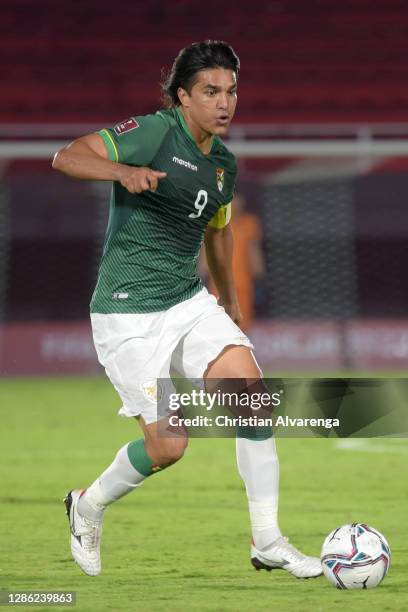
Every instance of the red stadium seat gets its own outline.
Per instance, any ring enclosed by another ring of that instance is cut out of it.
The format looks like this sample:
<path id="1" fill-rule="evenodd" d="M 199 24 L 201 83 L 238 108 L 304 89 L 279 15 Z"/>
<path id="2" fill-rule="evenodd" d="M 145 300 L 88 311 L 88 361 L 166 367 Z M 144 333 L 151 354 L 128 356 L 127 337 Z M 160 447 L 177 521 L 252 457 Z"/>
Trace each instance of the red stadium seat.
<path id="1" fill-rule="evenodd" d="M 190 42 L 208 37 L 228 39 L 238 51 L 242 62 L 238 121 L 408 121 L 408 68 L 406 63 L 408 40 L 406 29 L 408 6 L 404 0 L 344 0 L 336 5 L 320 0 L 308 4 L 298 0 L 282 0 L 278 3 L 253 2 L 249 11 L 247 2 L 236 1 L 227 21 L 220 18 L 220 6 L 215 0 L 207 0 L 205 13 L 189 0 L 175 0 L 171 3 L 146 3 L 122 2 L 117 14 L 113 14 L 98 0 L 68 4 L 59 10 L 51 0 L 43 0 L 40 11 L 35 3 L 24 0 L 3 0 L 2 5 L 0 71 L 2 94 L 0 101 L 0 122 L 117 120 L 131 113 L 145 113 L 160 106 L 160 74 L 163 67 L 167 69 L 178 50 Z"/>

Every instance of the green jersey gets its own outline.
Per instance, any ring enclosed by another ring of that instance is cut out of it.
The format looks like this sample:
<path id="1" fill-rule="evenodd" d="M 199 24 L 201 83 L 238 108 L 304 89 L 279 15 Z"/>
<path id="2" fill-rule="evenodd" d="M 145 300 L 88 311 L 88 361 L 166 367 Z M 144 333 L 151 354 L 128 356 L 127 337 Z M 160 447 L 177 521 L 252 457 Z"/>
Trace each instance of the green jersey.
<path id="1" fill-rule="evenodd" d="M 130 118 L 117 126 L 99 131 L 105 143 L 111 160 L 133 166 L 144 166 L 167 173 L 166 178 L 159 180 L 157 192 L 147 191 L 140 194 L 131 194 L 118 182 L 113 183 L 108 225 L 97 283 L 91 302 L 91 313 L 137 313 L 162 311 L 193 296 L 203 287 L 197 273 L 197 261 L 207 225 L 213 217 L 220 214 L 232 200 L 236 175 L 236 160 L 218 137 L 214 137 L 210 153 L 205 154 L 198 148 L 179 109 L 160 110 L 156 114 Z"/>

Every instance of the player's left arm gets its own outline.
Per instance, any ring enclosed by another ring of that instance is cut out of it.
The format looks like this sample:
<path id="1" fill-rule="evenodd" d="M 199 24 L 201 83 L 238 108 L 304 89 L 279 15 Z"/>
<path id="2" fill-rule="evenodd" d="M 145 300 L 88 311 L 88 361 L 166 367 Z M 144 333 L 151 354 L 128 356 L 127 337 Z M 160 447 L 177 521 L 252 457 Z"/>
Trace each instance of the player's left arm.
<path id="1" fill-rule="evenodd" d="M 211 222 L 207 227 L 205 234 L 204 241 L 208 266 L 220 297 L 219 302 L 224 308 L 233 321 L 239 325 L 242 319 L 242 315 L 240 311 L 233 275 L 232 263 L 233 247 L 233 235 L 231 227 L 228 223 L 229 219 L 220 227 L 221 223 Z"/>

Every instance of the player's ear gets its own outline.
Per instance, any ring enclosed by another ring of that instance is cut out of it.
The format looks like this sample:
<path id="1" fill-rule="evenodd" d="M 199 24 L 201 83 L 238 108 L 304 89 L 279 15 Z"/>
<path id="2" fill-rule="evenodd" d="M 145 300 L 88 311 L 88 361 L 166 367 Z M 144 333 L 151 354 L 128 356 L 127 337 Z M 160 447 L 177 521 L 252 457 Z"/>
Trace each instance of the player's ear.
<path id="1" fill-rule="evenodd" d="M 177 94 L 179 99 L 182 106 L 188 108 L 190 105 L 190 96 L 186 90 L 181 87 L 179 87 L 177 91 Z"/>

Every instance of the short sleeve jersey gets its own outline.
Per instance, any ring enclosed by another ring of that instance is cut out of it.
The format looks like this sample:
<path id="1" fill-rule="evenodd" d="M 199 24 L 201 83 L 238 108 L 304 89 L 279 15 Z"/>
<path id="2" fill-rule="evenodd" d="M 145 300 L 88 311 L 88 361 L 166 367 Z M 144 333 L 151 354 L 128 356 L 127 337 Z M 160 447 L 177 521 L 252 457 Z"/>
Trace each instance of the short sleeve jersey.
<path id="1" fill-rule="evenodd" d="M 195 295 L 203 286 L 197 274 L 197 262 L 206 227 L 212 219 L 227 216 L 233 195 L 236 176 L 236 160 L 218 137 L 214 137 L 210 153 L 205 154 L 198 148 L 179 109 L 160 110 L 154 115 L 133 117 L 111 128 L 104 129 L 99 132 L 105 143 L 111 160 L 133 166 L 145 166 L 168 173 L 166 178 L 159 180 L 157 192 L 147 191 L 140 194 L 131 194 L 118 182 L 113 183 L 108 224 L 97 283 L 91 302 L 91 313 L 138 313 L 162 311 Z"/>

